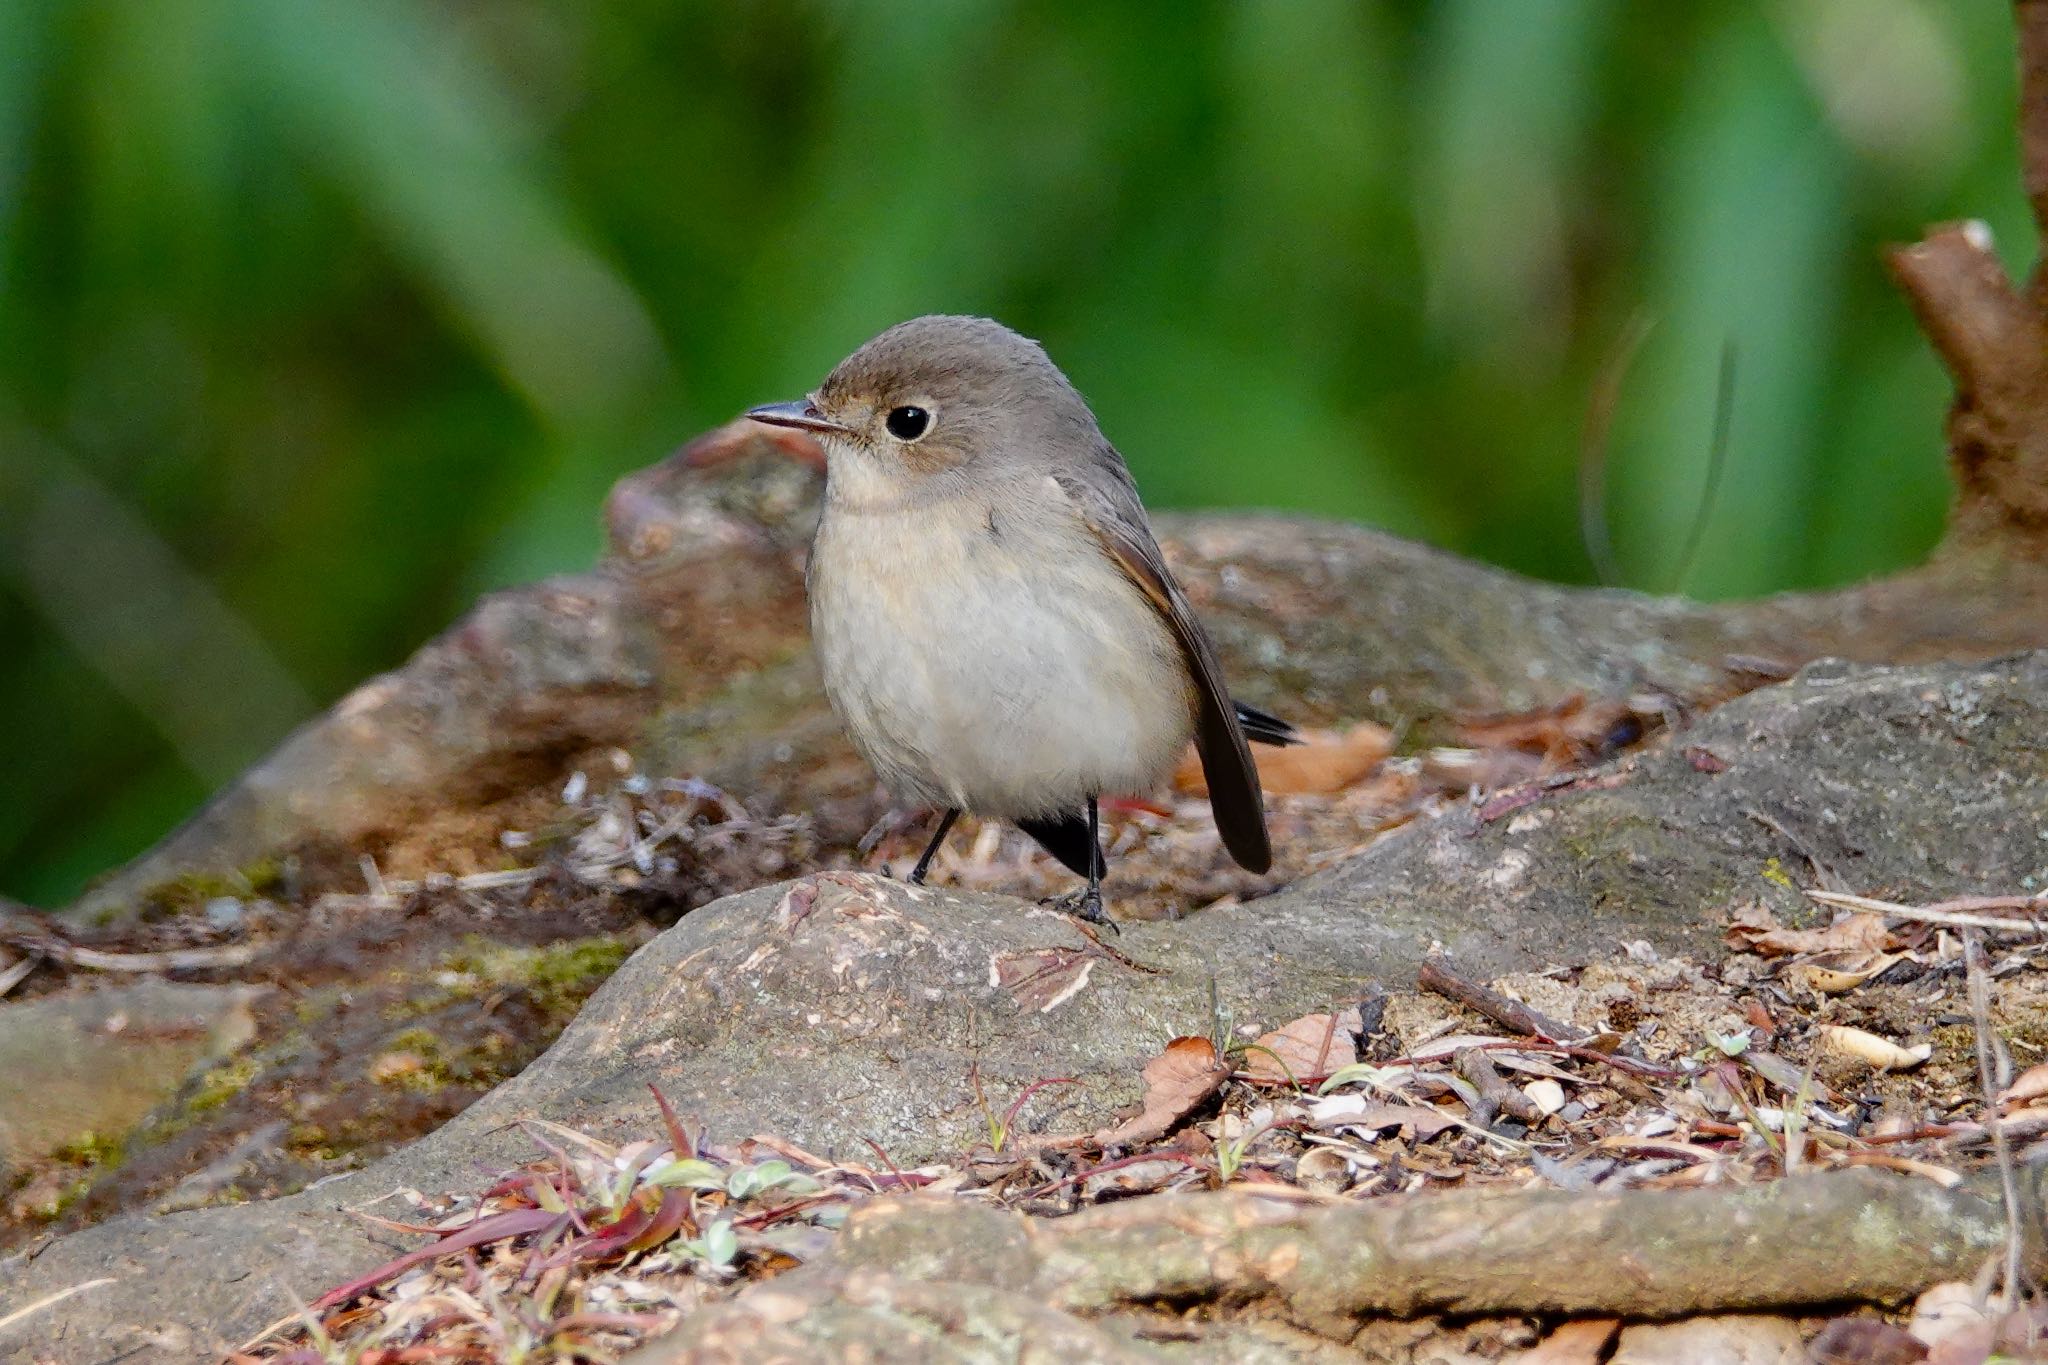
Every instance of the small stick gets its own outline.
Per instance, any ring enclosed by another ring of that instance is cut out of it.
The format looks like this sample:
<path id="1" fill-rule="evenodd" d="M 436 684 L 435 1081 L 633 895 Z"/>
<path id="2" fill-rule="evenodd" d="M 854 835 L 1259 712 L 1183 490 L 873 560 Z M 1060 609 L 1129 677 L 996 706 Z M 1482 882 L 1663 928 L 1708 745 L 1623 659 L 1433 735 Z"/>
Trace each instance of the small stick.
<path id="1" fill-rule="evenodd" d="M 1542 1122 L 1543 1112 L 1527 1094 L 1504 1079 L 1483 1048 L 1465 1048 L 1455 1054 L 1455 1068 L 1458 1074 L 1473 1085 L 1480 1097 L 1496 1114 L 1503 1113 L 1526 1124 L 1534 1125 Z M 1490 1126 L 1493 1115 L 1482 1116 L 1476 1113 L 1472 1117 L 1483 1126 Z"/>
<path id="2" fill-rule="evenodd" d="M 1419 968 L 1417 978 L 1420 987 L 1464 1005 L 1504 1028 L 1550 1041 L 1579 1042 L 1591 1036 L 1586 1030 L 1554 1020 L 1520 1001 L 1514 1000 L 1459 974 L 1444 958 L 1431 956 Z"/>
<path id="3" fill-rule="evenodd" d="M 1982 896 L 1964 897 L 1920 907 L 1828 890 L 1808 889 L 1803 894 L 1821 904 L 1962 929 L 1981 929 L 2042 935 L 2048 932 L 2048 925 L 2038 920 L 2024 920 L 1982 913 L 1997 910 L 2031 911 L 2040 914 L 2048 913 L 2048 901 L 2036 896 Z"/>
<path id="4" fill-rule="evenodd" d="M 29 963 L 42 956 L 67 966 L 100 971 L 133 973 L 176 970 L 196 970 L 247 965 L 258 953 L 253 944 L 129 953 L 120 953 L 74 945 L 50 925 L 0 911 L 0 944 L 24 955 Z"/>
<path id="5" fill-rule="evenodd" d="M 1985 1110 L 1984 1125 L 1990 1138 L 1999 1175 L 2007 1226 L 2004 1284 L 2007 1304 L 2019 1304 L 2023 1285 L 2022 1213 L 2015 1174 L 2013 1154 L 1997 1099 L 1998 1090 L 1990 1014 L 1990 974 L 1980 933 L 1968 928 L 1962 933 L 1967 974 L 1968 995 L 1975 1027 L 1976 1058 Z"/>
<path id="6" fill-rule="evenodd" d="M 38 953 L 31 951 L 26 951 L 16 960 L 0 969 L 0 997 L 4 997 L 39 965 L 41 959 Z"/>

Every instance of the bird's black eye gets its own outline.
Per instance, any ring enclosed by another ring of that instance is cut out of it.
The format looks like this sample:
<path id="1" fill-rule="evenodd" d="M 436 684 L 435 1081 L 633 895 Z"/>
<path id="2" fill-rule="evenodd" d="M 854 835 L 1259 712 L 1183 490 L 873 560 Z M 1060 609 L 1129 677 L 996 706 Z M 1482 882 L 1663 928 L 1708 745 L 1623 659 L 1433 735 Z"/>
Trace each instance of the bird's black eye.
<path id="1" fill-rule="evenodd" d="M 928 431 L 931 421 L 931 414 L 924 408 L 911 405 L 894 407 L 887 415 L 885 422 L 888 432 L 897 439 L 908 442 L 917 440 Z"/>

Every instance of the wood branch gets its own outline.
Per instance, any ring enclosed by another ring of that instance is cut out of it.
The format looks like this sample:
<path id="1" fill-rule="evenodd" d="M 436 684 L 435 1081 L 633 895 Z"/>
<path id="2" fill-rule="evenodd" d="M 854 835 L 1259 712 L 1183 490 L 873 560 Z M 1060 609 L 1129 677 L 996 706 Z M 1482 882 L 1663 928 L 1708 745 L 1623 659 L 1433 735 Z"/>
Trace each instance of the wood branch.
<path id="1" fill-rule="evenodd" d="M 869 1313 L 884 1328 L 902 1308 L 899 1285 L 953 1285 L 962 1303 L 996 1289 L 1053 1316 L 1035 1327 L 1073 1336 L 1084 1323 L 1115 1341 L 1142 1338 L 1164 1304 L 1180 1324 L 1226 1310 L 1236 1321 L 1278 1319 L 1327 1340 L 1348 1341 L 1364 1319 L 1435 1314 L 1580 1314 L 1642 1319 L 1850 1302 L 1896 1303 L 1941 1280 L 1967 1277 L 2007 1246 L 1998 1179 L 1985 1174 L 1948 1190 L 1930 1181 L 1860 1169 L 1756 1185 L 1592 1195 L 1545 1191 L 1439 1194 L 1404 1200 L 1334 1201 L 1247 1191 L 1165 1196 L 1105 1205 L 1051 1223 L 952 1202 L 904 1199 L 856 1210 L 831 1258 L 699 1311 L 680 1331 L 641 1350 L 631 1365 L 724 1357 L 696 1352 L 769 1333 L 786 1350 L 857 1339 Z M 2043 1167 L 2016 1173 L 2029 1264 L 2042 1266 Z"/>
<path id="2" fill-rule="evenodd" d="M 1980 224 L 1938 228 L 1920 243 L 1890 252 L 1891 269 L 1956 386 L 1956 395 L 1947 420 L 1949 458 L 1957 489 L 1950 530 L 1950 549 L 1990 547 L 2003 554 L 2039 558 L 2048 548 L 2048 331 L 2040 307 L 2012 287 Z"/>
<path id="3" fill-rule="evenodd" d="M 2039 239 L 2036 260 L 2048 265 L 2048 0 L 2015 0 L 2015 17 L 2017 29 L 2020 87 L 2019 121 L 2022 183 L 2031 205 Z M 2048 306 L 2048 296 L 2043 295 L 2048 283 L 2038 265 L 2033 290 L 2038 305 Z"/>
<path id="4" fill-rule="evenodd" d="M 1588 1030 L 1552 1019 L 1530 1006 L 1491 989 L 1455 970 L 1448 961 L 1440 957 L 1432 957 L 1418 968 L 1417 981 L 1421 988 L 1466 1006 L 1487 1019 L 1515 1032 L 1557 1042 L 1577 1042 L 1589 1036 Z"/>

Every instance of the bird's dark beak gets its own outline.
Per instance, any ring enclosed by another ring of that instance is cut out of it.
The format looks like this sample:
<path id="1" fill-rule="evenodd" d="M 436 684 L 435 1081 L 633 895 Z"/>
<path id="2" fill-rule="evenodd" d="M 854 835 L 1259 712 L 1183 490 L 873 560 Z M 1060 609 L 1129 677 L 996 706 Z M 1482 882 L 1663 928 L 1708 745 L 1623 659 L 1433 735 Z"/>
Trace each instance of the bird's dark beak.
<path id="1" fill-rule="evenodd" d="M 851 428 L 825 417 L 811 400 L 806 399 L 760 406 L 749 410 L 745 417 L 765 424 L 817 433 L 849 435 Z"/>

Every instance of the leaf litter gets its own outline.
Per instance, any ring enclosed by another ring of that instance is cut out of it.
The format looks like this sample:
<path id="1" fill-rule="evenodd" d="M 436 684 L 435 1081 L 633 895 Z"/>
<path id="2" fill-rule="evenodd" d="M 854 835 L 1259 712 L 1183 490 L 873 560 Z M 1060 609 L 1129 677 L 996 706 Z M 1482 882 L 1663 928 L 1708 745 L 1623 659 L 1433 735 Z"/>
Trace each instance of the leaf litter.
<path id="1" fill-rule="evenodd" d="M 853 1163 L 764 1136 L 726 1145 L 695 1136 L 658 1100 L 649 1107 L 655 1135 L 621 1148 L 551 1129 L 544 1156 L 467 1196 L 408 1196 L 416 1226 L 439 1239 L 330 1294 L 239 1356 L 241 1362 L 398 1359 L 424 1345 L 457 1359 L 603 1360 L 668 1330 L 699 1305 L 823 1255 L 850 1206 L 907 1189 L 1055 1218 L 1109 1200 L 1230 1185 L 1292 1186 L 1324 1198 L 1365 1200 L 1458 1186 L 1585 1191 L 1759 1183 L 1810 1170 L 1870 1165 L 1948 1186 L 1988 1159 L 1987 1108 L 1974 1074 L 1959 940 L 1944 930 L 1848 915 L 1816 930 L 1788 930 L 1734 907 L 1726 956 L 1704 962 L 1625 944 L 1606 960 L 1475 983 L 1441 959 L 1423 977 L 1437 986 L 1349 1002 L 1268 1027 L 1235 1024 L 1220 1009 L 1209 1034 L 1171 1038 L 1143 1068 L 1144 1096 L 1124 1120 L 1087 1134 L 1029 1130 L 1033 1094 L 1068 1078 L 1048 1077 L 990 1116 L 989 1141 L 950 1160 L 902 1171 L 881 1152 Z M 1802 1324 L 1831 1360 L 1907 1339 L 1961 1365 L 2017 1354 L 2035 1309 L 1962 1285 L 1940 1288 L 1896 1321 L 1870 1311 Z M 2017 1068 L 1997 1095 L 1999 1114 L 2023 1161 L 2048 1139 L 2048 1041 L 2025 1024 L 2048 1008 L 2048 989 L 2026 943 L 2006 942 L 1994 1021 Z M 1489 1359 L 1600 1359 L 1614 1325 L 1565 1322 L 1533 1336 L 1500 1319 Z M 1818 991 L 1799 968 L 1843 949 L 1895 954 L 1894 968 L 1841 992 Z M 1709 1327 L 1729 1341 L 1784 1318 Z M 1489 1014 L 1548 1023 L 1542 1033 L 1502 1025 Z M 1484 1323 L 1436 1324 L 1467 1343 Z M 1974 1307 L 1964 1330 L 1952 1301 L 1959 1287 Z M 1854 1034 L 1912 1060 L 1841 1042 Z"/>

